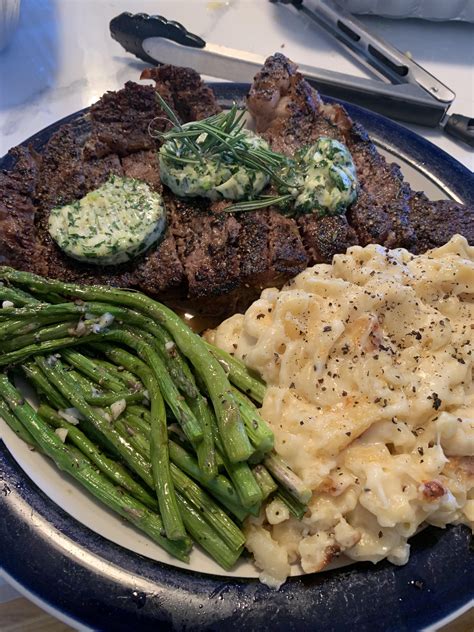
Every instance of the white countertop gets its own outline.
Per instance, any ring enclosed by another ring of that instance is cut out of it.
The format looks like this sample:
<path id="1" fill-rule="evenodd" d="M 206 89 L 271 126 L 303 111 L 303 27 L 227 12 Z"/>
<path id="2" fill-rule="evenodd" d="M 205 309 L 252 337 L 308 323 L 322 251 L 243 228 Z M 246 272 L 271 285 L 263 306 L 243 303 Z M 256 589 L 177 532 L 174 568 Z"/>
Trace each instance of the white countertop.
<path id="1" fill-rule="evenodd" d="M 0 54 L 0 156 L 34 133 L 61 118 L 93 103 L 106 91 L 119 89 L 126 80 L 137 80 L 144 64 L 125 52 L 109 35 L 109 20 L 123 11 L 157 13 L 182 23 L 190 30 L 211 42 L 266 55 L 281 51 L 295 61 L 367 77 L 365 70 L 351 59 L 340 45 L 321 30 L 306 23 L 304 18 L 289 8 L 272 4 L 266 0 L 230 0 L 226 1 L 186 0 L 22 0 L 20 24 L 9 47 Z M 474 25 L 462 23 L 433 23 L 416 20 L 395 21 L 372 17 L 362 17 L 363 21 L 374 31 L 403 51 L 410 51 L 414 59 L 458 94 L 451 111 L 474 117 Z M 474 152 L 466 146 L 455 142 L 438 130 L 418 127 L 417 131 L 474 171 Z M 0 592 L 0 601 L 15 594 L 9 591 Z"/>
<path id="2" fill-rule="evenodd" d="M 157 13 L 181 22 L 190 30 L 208 41 L 265 55 L 281 51 L 296 61 L 363 76 L 367 72 L 349 57 L 341 45 L 317 27 L 309 24 L 293 9 L 264 0 L 230 0 L 226 1 L 186 0 L 23 0 L 19 27 L 9 47 L 0 54 L 0 155 L 32 134 L 60 118 L 91 104 L 106 90 L 115 90 L 128 80 L 137 80 L 143 63 L 126 53 L 109 35 L 108 24 L 111 18 L 123 11 Z M 418 62 L 458 94 L 451 111 L 474 117 L 474 25 L 460 22 L 434 23 L 417 20 L 391 20 L 373 17 L 361 17 L 369 27 L 403 51 L 409 51 Z M 417 131 L 474 170 L 474 152 L 466 146 L 452 140 L 439 130 L 418 127 Z"/>

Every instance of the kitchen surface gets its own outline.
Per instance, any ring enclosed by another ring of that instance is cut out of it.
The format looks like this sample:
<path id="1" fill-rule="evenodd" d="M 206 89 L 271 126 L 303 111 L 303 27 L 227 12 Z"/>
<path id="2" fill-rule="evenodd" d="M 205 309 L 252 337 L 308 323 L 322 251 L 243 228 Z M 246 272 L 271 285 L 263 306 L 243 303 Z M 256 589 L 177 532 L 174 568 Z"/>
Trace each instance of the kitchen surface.
<path id="1" fill-rule="evenodd" d="M 157 13 L 178 22 L 208 42 L 250 52 L 264 57 L 279 51 L 298 62 L 361 77 L 373 78 L 375 73 L 353 58 L 340 43 L 320 28 L 310 23 L 294 8 L 265 0 L 154 0 L 22 0 L 18 26 L 9 44 L 0 54 L 0 156 L 25 139 L 58 120 L 92 104 L 107 90 L 118 90 L 127 80 L 138 81 L 140 73 L 146 64 L 127 53 L 109 34 L 109 21 L 123 11 Z M 474 24 L 460 21 L 441 22 L 412 19 L 395 20 L 376 16 L 359 16 L 363 24 L 415 60 L 457 94 L 449 112 L 474 117 Z M 20 587 L 13 588 L 0 577 L 0 629 L 5 632 L 62 631 L 70 628 L 25 599 Z M 451 138 L 438 129 L 406 124 L 411 129 L 444 150 L 470 169 L 474 171 L 474 153 L 472 148 Z M 467 632 L 474 629 L 474 617 L 472 609 L 456 621 L 447 623 L 443 630 L 451 632 Z"/>

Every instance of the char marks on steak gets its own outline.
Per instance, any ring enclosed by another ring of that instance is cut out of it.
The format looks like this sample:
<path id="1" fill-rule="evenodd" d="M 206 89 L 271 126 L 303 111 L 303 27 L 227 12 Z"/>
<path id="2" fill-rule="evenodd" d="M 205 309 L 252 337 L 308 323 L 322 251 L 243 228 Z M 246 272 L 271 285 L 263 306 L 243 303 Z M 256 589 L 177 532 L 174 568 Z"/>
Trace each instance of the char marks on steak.
<path id="1" fill-rule="evenodd" d="M 20 147 L 10 151 L 12 167 L 0 175 L 0 262 L 66 280 L 140 289 L 147 293 L 186 307 L 186 300 L 206 313 L 223 316 L 246 307 L 265 287 L 278 286 L 310 264 L 330 261 L 332 256 L 356 244 L 379 243 L 389 247 L 404 246 L 417 253 L 446 242 L 453 233 L 461 232 L 474 244 L 474 215 L 472 210 L 450 201 L 432 202 L 409 189 L 396 165 L 388 164 L 362 129 L 353 123 L 341 105 L 325 104 L 317 93 L 304 80 L 293 63 L 280 54 L 269 58 L 250 90 L 248 104 L 260 132 L 276 150 L 289 154 L 323 135 L 346 142 L 357 165 L 361 193 L 345 217 L 302 216 L 296 221 L 271 208 L 232 216 L 224 211 L 226 203 L 177 198 L 161 185 L 157 157 L 158 142 L 148 129 L 163 129 L 168 124 L 152 86 L 127 83 L 121 91 L 106 93 L 85 116 L 55 133 L 39 155 Z M 131 262 L 103 268 L 74 261 L 63 254 L 48 235 L 47 224 L 50 208 L 76 200 L 102 184 L 112 173 L 141 179 L 163 194 L 167 208 L 168 228 L 162 242 Z M 154 80 L 161 95 L 178 112 L 183 122 L 203 118 L 220 111 L 213 93 L 193 70 L 168 66 L 145 70 L 141 77 Z"/>

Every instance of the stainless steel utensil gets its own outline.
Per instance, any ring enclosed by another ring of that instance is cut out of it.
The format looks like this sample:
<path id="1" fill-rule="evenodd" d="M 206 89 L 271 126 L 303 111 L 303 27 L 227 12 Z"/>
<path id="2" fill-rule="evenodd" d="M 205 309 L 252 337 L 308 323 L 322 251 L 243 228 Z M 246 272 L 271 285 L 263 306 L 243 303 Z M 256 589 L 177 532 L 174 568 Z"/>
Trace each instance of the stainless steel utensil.
<path id="1" fill-rule="evenodd" d="M 299 63 L 299 71 L 323 94 L 352 102 L 399 120 L 434 127 L 441 125 L 446 132 L 474 147 L 474 119 L 456 114 L 447 116 L 447 110 L 455 97 L 454 93 L 422 68 L 399 51 L 367 31 L 364 26 L 331 2 L 321 2 L 317 0 L 285 2 L 291 4 L 313 20 L 321 24 L 359 56 L 363 55 L 368 62 L 387 77 L 392 83 L 357 77 Z M 134 15 L 126 12 L 112 19 L 110 26 L 111 36 L 127 50 L 148 63 L 165 63 L 191 67 L 200 73 L 239 82 L 251 82 L 254 75 L 259 71 L 265 60 L 263 56 L 205 42 L 202 38 L 187 31 L 184 26 L 160 16 L 152 16 L 142 13 Z"/>

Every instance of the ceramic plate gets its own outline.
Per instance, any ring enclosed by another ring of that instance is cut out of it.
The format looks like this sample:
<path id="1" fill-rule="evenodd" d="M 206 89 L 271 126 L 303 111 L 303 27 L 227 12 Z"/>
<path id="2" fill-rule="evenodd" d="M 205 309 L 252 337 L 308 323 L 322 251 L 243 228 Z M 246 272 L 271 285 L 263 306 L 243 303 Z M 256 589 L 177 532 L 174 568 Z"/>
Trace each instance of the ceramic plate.
<path id="1" fill-rule="evenodd" d="M 258 582 L 256 570 L 244 559 L 232 573 L 226 573 L 199 551 L 194 552 L 189 567 L 173 560 L 150 540 L 99 505 L 41 455 L 32 452 L 0 421 L 0 484 L 1 498 L 0 541 L 0 562 L 5 574 L 36 600 L 72 625 L 98 629 L 129 630 L 137 626 L 142 630 L 170 629 L 209 630 L 320 630 L 419 630 L 467 608 L 474 591 L 474 553 L 470 548 L 470 531 L 460 525 L 444 530 L 429 528 L 413 538 L 411 558 L 405 567 L 395 567 L 384 561 L 377 565 L 357 564 L 312 575 L 291 578 L 277 593 Z M 414 189 L 424 190 L 431 199 L 450 198 L 474 205 L 474 178 L 468 170 L 430 143 L 383 117 L 347 104 L 350 115 L 364 126 L 383 153 L 400 164 L 404 175 Z M 83 112 L 79 112 L 50 126 L 25 142 L 40 150 L 59 126 L 67 122 L 81 130 L 88 124 Z M 213 86 L 223 107 L 243 101 L 248 90 L 248 85 L 219 83 Z M 0 168 L 9 169 L 9 156 L 0 160 Z"/>

